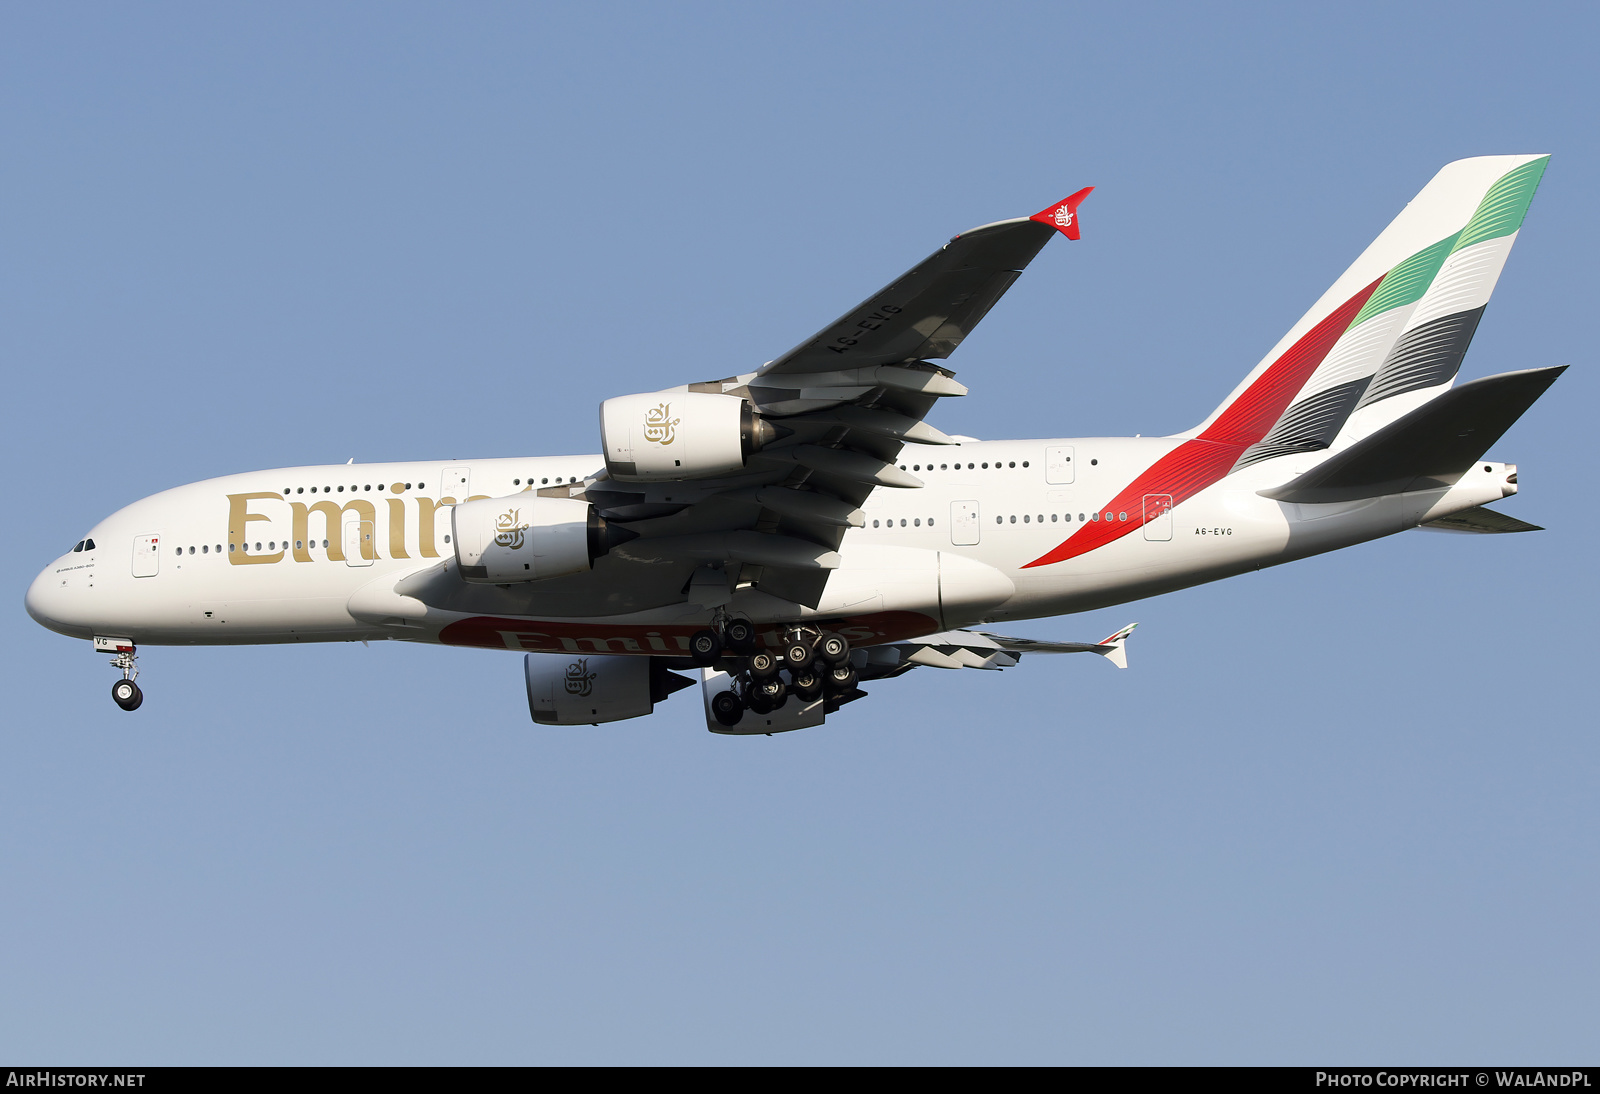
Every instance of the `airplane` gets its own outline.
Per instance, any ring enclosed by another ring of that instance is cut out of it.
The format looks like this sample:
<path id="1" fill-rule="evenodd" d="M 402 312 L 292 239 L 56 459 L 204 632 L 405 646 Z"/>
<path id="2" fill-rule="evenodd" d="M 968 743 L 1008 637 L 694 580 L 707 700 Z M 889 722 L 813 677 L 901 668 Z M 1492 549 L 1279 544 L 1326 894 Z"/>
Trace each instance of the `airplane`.
<path id="1" fill-rule="evenodd" d="M 1482 457 L 1565 368 L 1519 370 L 1455 385 L 1460 365 L 1549 159 L 1546 155 L 1470 157 L 1445 166 L 1203 422 L 1174 436 L 983 441 L 941 432 L 925 419 L 938 401 L 966 394 L 946 360 L 1054 236 L 1078 239 L 1086 188 L 1036 214 L 968 230 L 798 346 L 750 373 L 604 400 L 599 409 L 600 454 L 281 468 L 219 477 L 159 492 L 106 517 L 31 582 L 25 608 L 38 623 L 113 656 L 115 703 L 137 710 L 139 646 L 400 640 L 522 652 L 531 718 L 542 725 L 597 724 L 642 716 L 698 677 L 708 730 L 721 734 L 769 734 L 811 727 L 867 694 L 862 685 L 923 667 L 1005 669 L 1031 653 L 1093 652 L 1124 668 L 1130 625 L 1095 643 L 1008 638 L 988 627 L 1113 606 L 1418 528 L 1486 535 L 1538 529 L 1485 506 L 1518 492 L 1517 466 Z"/>

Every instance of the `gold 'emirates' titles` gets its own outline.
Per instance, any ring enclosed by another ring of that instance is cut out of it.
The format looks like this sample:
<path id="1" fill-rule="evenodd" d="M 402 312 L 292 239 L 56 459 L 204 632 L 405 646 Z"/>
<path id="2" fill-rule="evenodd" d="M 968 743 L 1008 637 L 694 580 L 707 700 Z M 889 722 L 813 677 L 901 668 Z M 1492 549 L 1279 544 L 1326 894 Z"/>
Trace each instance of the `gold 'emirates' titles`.
<path id="1" fill-rule="evenodd" d="M 229 563 L 233 565 L 258 565 L 276 563 L 291 555 L 296 562 L 315 562 L 309 546 L 315 541 L 310 533 L 312 514 L 319 515 L 323 534 L 315 538 L 327 540 L 326 560 L 336 562 L 348 562 L 344 529 L 348 525 L 356 525 L 359 558 L 370 562 L 382 557 L 377 553 L 379 510 L 373 501 L 361 498 L 336 501 L 330 498 L 310 503 L 289 500 L 276 490 L 228 494 L 229 507 L 228 523 Z M 441 558 L 435 545 L 437 510 L 455 505 L 458 499 L 447 495 L 435 500 L 419 494 L 383 499 L 387 520 L 388 558 L 411 559 L 407 548 L 408 508 L 416 513 L 416 543 L 420 558 Z M 292 531 L 280 550 L 257 552 L 248 551 L 248 529 L 251 522 L 274 522 L 273 514 L 252 511 L 253 504 L 274 501 L 289 505 Z M 485 499 L 490 495 L 472 495 L 466 501 Z"/>

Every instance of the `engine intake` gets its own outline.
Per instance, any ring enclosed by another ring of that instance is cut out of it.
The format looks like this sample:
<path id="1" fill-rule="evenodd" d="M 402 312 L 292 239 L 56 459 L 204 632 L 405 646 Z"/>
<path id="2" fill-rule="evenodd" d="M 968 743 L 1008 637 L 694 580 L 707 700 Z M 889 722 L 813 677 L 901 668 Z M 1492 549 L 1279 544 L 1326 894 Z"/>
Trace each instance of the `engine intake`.
<path id="1" fill-rule="evenodd" d="M 755 414 L 749 402 L 736 396 L 699 392 L 670 391 L 619 397 L 603 401 L 599 412 L 605 462 L 612 478 L 621 481 L 654 481 L 718 477 L 742 470 L 748 457 L 778 436 L 778 430 Z"/>
<path id="2" fill-rule="evenodd" d="M 455 505 L 452 510 L 452 542 L 459 573 L 468 582 L 495 584 L 526 582 L 589 571 L 594 561 L 636 533 L 607 524 L 590 503 L 577 499 L 540 497 L 529 492 L 496 499 L 481 499 Z"/>

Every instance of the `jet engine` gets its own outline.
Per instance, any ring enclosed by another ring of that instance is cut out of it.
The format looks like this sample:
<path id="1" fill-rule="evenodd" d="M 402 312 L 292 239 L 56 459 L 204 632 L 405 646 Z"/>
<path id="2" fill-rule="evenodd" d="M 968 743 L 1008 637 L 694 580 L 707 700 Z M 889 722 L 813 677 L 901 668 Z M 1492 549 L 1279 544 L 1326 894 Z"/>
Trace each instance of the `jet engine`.
<path id="1" fill-rule="evenodd" d="M 662 659 L 642 656 L 572 655 L 531 654 L 525 655 L 525 675 L 531 716 L 535 723 L 550 725 L 597 724 L 647 715 L 673 692 L 692 685 L 695 681 L 667 670 Z"/>
<path id="2" fill-rule="evenodd" d="M 567 498 L 548 498 L 527 493 L 494 499 L 481 499 L 455 505 L 452 510 L 452 542 L 459 571 L 464 581 L 502 585 L 586 572 L 611 547 L 636 535 L 607 524 L 587 501 Z"/>
<path id="3" fill-rule="evenodd" d="M 749 401 L 734 396 L 702 392 L 670 391 L 611 398 L 601 403 L 600 422 L 605 462 L 612 478 L 621 481 L 655 481 L 714 477 L 740 471 L 748 457 L 777 436 L 778 430 L 755 414 Z"/>

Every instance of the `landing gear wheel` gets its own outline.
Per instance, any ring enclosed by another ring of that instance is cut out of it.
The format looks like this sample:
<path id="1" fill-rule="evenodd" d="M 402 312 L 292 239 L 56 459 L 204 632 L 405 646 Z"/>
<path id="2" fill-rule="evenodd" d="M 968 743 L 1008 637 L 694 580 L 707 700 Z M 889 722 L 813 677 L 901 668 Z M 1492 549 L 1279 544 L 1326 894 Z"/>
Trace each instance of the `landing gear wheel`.
<path id="1" fill-rule="evenodd" d="M 824 675 L 825 687 L 830 694 L 841 694 L 853 690 L 858 682 L 858 674 L 853 667 L 847 663 L 829 668 Z"/>
<path id="2" fill-rule="evenodd" d="M 735 692 L 730 690 L 718 693 L 712 700 L 711 705 L 713 715 L 720 724 L 726 727 L 735 727 L 742 719 L 746 708 L 744 703 Z"/>
<path id="3" fill-rule="evenodd" d="M 802 636 L 796 636 L 786 641 L 782 648 L 782 655 L 786 667 L 793 671 L 799 671 L 809 668 L 815 659 L 815 652 L 809 641 Z"/>
<path id="4" fill-rule="evenodd" d="M 824 686 L 822 677 L 813 668 L 791 673 L 791 680 L 790 689 L 799 700 L 810 703 L 822 695 Z"/>
<path id="5" fill-rule="evenodd" d="M 749 656 L 749 670 L 752 677 L 756 679 L 763 679 L 775 675 L 780 667 L 777 656 L 766 650 L 759 650 Z"/>
<path id="6" fill-rule="evenodd" d="M 818 657 L 829 665 L 840 665 L 849 657 L 850 647 L 847 639 L 835 632 L 829 632 L 822 635 L 814 647 Z"/>
<path id="7" fill-rule="evenodd" d="M 787 699 L 787 688 L 781 679 L 774 677 L 754 682 L 751 686 L 750 693 L 752 709 L 757 709 L 757 703 L 766 708 L 763 713 L 780 708 Z"/>
<path id="8" fill-rule="evenodd" d="M 706 629 L 694 632 L 689 641 L 689 654 L 697 666 L 711 666 L 722 653 L 722 641 L 715 631 Z"/>
<path id="9" fill-rule="evenodd" d="M 135 711 L 142 703 L 142 692 L 132 680 L 125 679 L 114 682 L 112 690 L 112 696 L 115 703 L 125 711 Z"/>
<path id="10" fill-rule="evenodd" d="M 732 619 L 725 625 L 723 632 L 723 641 L 726 648 L 738 654 L 748 654 L 754 649 L 756 638 L 756 628 L 750 621 L 742 619 Z"/>

